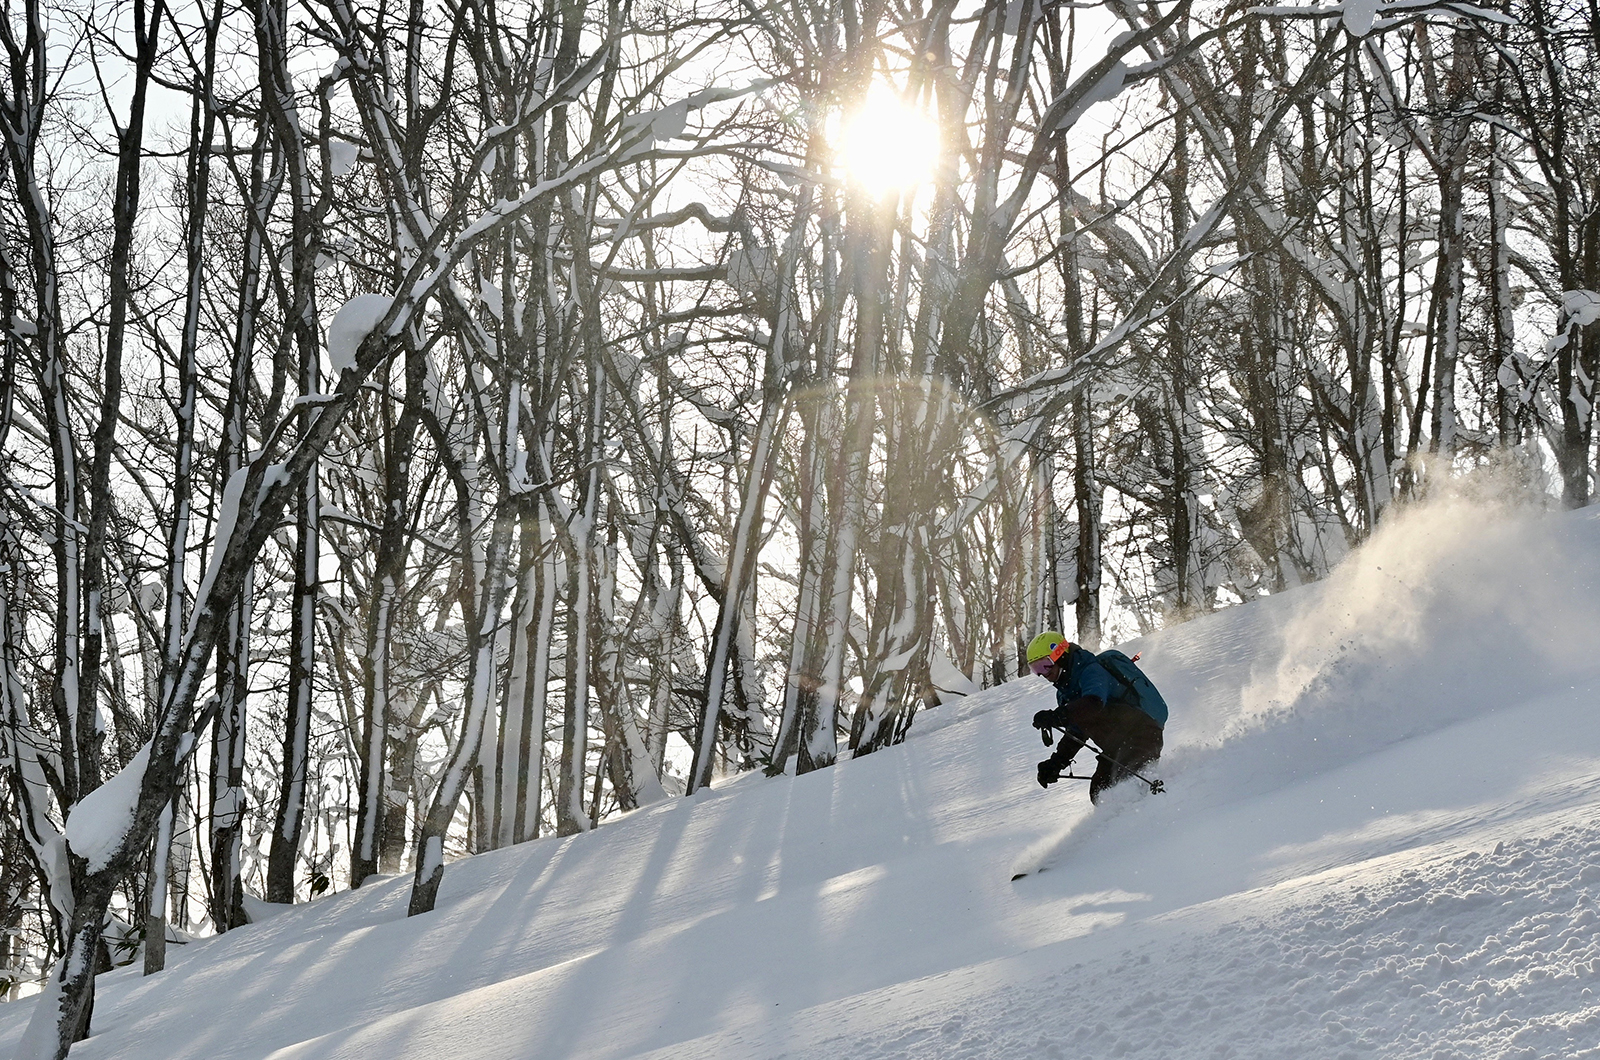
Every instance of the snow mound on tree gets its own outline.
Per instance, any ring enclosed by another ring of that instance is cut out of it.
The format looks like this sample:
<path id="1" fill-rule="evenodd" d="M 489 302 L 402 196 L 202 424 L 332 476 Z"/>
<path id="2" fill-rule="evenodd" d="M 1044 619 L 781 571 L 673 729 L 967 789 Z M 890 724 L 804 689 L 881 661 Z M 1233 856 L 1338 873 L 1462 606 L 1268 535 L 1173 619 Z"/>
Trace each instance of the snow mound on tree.
<path id="1" fill-rule="evenodd" d="M 132 824 L 143 778 L 152 746 L 147 742 L 119 772 L 78 802 L 69 815 L 64 829 L 71 852 L 86 859 L 88 871 L 93 873 L 105 868 Z"/>
<path id="2" fill-rule="evenodd" d="M 361 344 L 388 312 L 393 302 L 392 297 L 376 294 L 359 294 L 347 301 L 337 312 L 328 326 L 327 345 L 330 368 L 336 378 L 346 369 L 355 367 L 357 352 Z"/>

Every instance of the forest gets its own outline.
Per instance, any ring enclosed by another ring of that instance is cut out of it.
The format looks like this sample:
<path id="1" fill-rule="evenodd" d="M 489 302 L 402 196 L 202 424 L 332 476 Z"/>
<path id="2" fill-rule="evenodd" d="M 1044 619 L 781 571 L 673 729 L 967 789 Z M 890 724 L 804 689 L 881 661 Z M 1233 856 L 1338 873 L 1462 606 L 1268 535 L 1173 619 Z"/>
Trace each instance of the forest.
<path id="1" fill-rule="evenodd" d="M 1594 0 L 1361 0 L 1300 6 L 1178 0 L 0 0 L 0 327 L 0 800 L 0 959 L 8 998 L 43 990 L 51 1057 L 89 1033 L 95 971 L 137 959 L 159 973 L 168 945 L 248 924 L 252 910 L 409 872 L 412 915 L 431 911 L 451 859 L 549 835 L 567 836 L 739 773 L 801 774 L 901 742 L 924 709 L 1026 673 L 1018 653 L 1044 627 L 1094 648 L 1318 579 L 1389 516 L 1442 480 L 1490 467 L 1556 507 L 1590 504 L 1597 458 L 1591 412 L 1600 360 L 1600 14 Z"/>

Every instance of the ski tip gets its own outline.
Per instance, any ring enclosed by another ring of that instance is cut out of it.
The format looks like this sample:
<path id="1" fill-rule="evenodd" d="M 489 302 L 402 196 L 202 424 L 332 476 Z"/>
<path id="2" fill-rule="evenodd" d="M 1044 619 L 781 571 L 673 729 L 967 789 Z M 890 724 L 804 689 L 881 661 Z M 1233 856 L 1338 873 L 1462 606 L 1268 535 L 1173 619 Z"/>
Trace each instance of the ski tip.
<path id="1" fill-rule="evenodd" d="M 1024 878 L 1030 874 L 1026 872 L 1014 874 L 1011 878 L 1011 882 L 1015 882 Z"/>

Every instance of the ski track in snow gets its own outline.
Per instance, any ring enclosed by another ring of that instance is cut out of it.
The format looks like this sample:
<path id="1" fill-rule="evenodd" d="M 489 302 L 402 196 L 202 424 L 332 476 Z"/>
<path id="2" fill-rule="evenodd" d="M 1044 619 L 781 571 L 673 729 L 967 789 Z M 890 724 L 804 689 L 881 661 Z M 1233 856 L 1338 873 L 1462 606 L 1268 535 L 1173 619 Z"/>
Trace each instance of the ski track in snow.
<path id="1" fill-rule="evenodd" d="M 147 980 L 128 967 L 100 978 L 94 1037 L 73 1048 L 73 1060 L 626 1060 L 878 1060 L 1003 1057 L 1511 1060 L 1600 1060 L 1600 532 L 1597 512 L 1492 518 L 1475 502 L 1451 500 L 1393 520 L 1325 582 L 1172 628 L 1130 645 L 1173 706 L 1159 797 L 1125 784 L 1090 814 L 1082 783 L 1039 790 L 1033 764 L 1047 754 L 1027 720 L 1053 698 L 1041 680 L 1022 679 L 920 715 L 906 745 L 795 779 L 739 776 L 693 798 L 650 806 L 583 836 L 545 840 L 450 864 L 435 913 L 405 918 L 409 877 L 378 878 L 360 891 L 325 897 L 223 937 L 169 950 L 169 970 Z M 0 1057 L 14 1050 L 32 1003 L 0 1006 Z M 1047 870 L 1011 884 L 1015 866 Z"/>
<path id="2" fill-rule="evenodd" d="M 1169 925 L 1158 921 L 1119 954 L 1042 971 L 1038 960 L 1020 961 L 1018 969 L 991 968 L 988 984 L 964 984 L 962 1004 L 896 1012 L 898 998 L 853 998 L 858 1006 L 892 1014 L 886 1030 L 865 1026 L 848 1036 L 828 1035 L 806 1048 L 783 1049 L 763 1040 L 749 1055 L 893 1060 L 915 1057 L 1147 1057 L 1310 1058 L 1417 1057 L 1432 1060 L 1479 1057 L 1592 1059 L 1600 1056 L 1600 943 L 1596 909 L 1600 880 L 1600 830 L 1570 818 L 1550 824 L 1548 835 L 1499 843 L 1493 851 L 1438 854 L 1404 868 L 1377 864 L 1310 882 L 1300 900 L 1285 905 L 1270 891 L 1243 897 L 1244 915 L 1205 931 L 1183 930 L 1183 920 L 1202 920 L 1219 910 L 1201 908 Z M 679 1058 L 738 1055 L 723 1042 L 675 1050 Z"/>

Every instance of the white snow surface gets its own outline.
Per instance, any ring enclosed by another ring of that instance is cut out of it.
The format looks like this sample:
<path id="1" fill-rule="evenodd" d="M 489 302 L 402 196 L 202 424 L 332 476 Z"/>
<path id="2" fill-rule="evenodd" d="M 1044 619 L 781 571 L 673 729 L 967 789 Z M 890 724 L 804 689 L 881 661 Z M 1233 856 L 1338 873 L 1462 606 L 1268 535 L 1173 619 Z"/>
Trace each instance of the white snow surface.
<path id="1" fill-rule="evenodd" d="M 1091 813 L 1081 783 L 1039 789 L 1032 774 L 1045 751 L 1027 719 L 1053 699 L 1043 680 L 1023 678 L 921 714 L 905 745 L 797 778 L 745 775 L 691 798 L 651 806 L 576 838 L 542 840 L 449 864 L 435 912 L 406 919 L 409 877 L 381 878 L 224 936 L 169 949 L 169 970 L 148 979 L 127 968 L 101 977 L 93 1037 L 73 1048 L 74 1059 L 509 1060 L 528 1057 L 683 1060 L 1079 1057 L 1220 1058 L 1600 1058 L 1600 655 L 1600 508 L 1560 515 L 1507 515 L 1480 498 L 1455 498 L 1395 518 L 1325 582 L 1210 616 L 1130 644 L 1173 708 L 1159 797 L 1121 786 Z M 31 1005 L 0 1008 L 0 1056 L 14 1048 Z"/>

